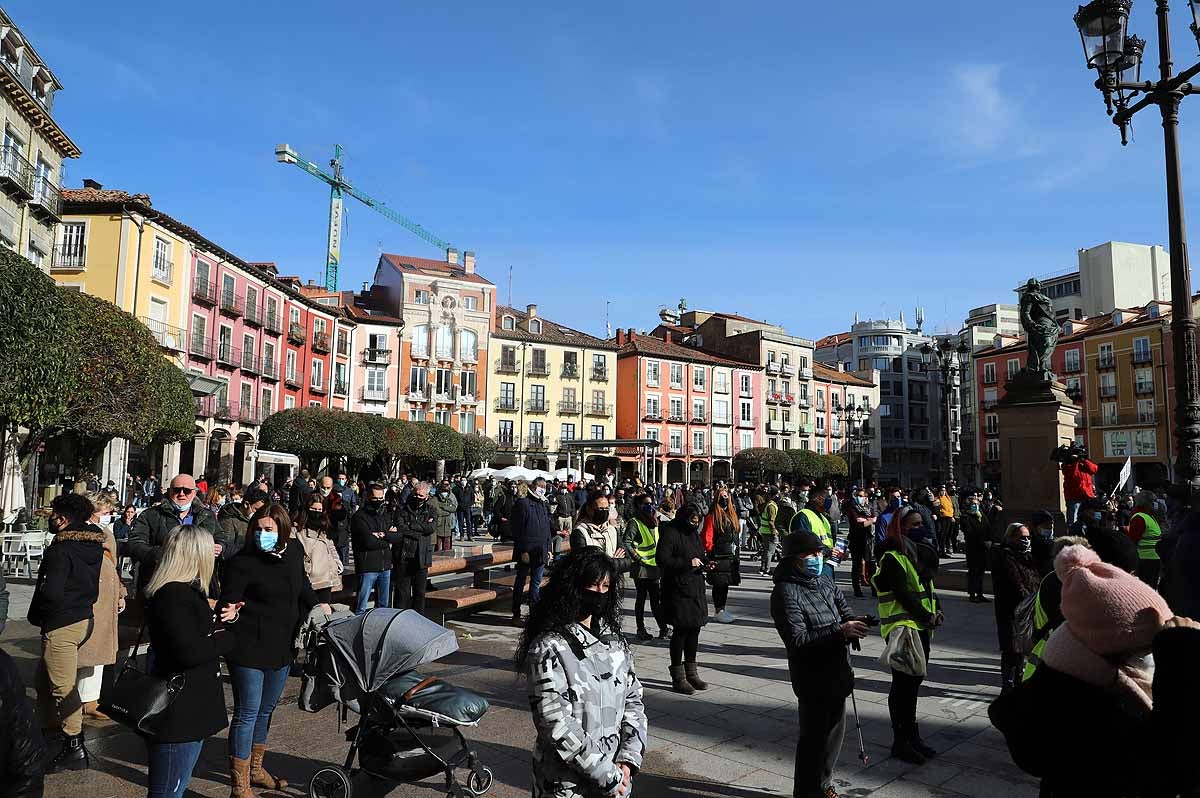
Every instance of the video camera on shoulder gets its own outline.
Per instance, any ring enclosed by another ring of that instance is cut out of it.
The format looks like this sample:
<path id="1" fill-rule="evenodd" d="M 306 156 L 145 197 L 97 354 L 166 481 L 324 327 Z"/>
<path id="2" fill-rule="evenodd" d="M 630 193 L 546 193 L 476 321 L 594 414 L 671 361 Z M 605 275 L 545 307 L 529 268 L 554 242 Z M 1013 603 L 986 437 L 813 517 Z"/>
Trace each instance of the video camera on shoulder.
<path id="1" fill-rule="evenodd" d="M 1076 443 L 1059 445 L 1051 454 L 1051 459 L 1061 464 L 1072 463 L 1076 462 L 1081 459 L 1086 459 L 1087 455 L 1086 449 L 1082 446 Z"/>

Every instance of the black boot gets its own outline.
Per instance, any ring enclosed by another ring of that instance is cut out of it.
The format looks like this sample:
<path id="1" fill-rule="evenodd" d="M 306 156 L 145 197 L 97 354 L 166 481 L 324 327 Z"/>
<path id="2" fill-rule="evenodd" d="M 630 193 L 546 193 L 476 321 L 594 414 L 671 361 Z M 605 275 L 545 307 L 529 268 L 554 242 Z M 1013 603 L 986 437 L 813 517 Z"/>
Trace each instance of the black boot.
<path id="1" fill-rule="evenodd" d="M 915 747 L 911 741 L 907 739 L 902 739 L 896 732 L 897 736 L 894 742 L 891 751 L 892 756 L 904 762 L 916 765 L 922 765 L 926 763 L 926 757 L 918 750 Z"/>
<path id="2" fill-rule="evenodd" d="M 913 749 L 927 759 L 932 759 L 937 755 L 937 751 L 924 742 L 920 734 L 918 725 L 914 723 L 911 728 L 911 733 L 909 738 Z"/>
<path id="3" fill-rule="evenodd" d="M 64 770 L 83 770 L 89 768 L 89 756 L 84 744 L 83 733 L 76 735 L 63 735 L 61 739 L 61 745 L 56 752 L 47 762 L 44 773 L 49 774 Z"/>
<path id="4" fill-rule="evenodd" d="M 653 637 L 644 626 L 639 626 L 636 633 L 636 638 L 640 641 L 649 641 L 653 639 Z"/>

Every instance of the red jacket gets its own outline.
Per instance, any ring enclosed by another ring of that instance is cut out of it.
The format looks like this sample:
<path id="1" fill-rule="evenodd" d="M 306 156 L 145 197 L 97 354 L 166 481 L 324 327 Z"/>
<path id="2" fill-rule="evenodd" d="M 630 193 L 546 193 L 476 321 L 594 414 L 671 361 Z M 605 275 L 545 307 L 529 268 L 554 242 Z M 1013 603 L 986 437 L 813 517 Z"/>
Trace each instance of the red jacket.
<path id="1" fill-rule="evenodd" d="M 1092 476 L 1098 472 L 1098 466 L 1088 459 L 1083 458 L 1073 463 L 1062 464 L 1062 470 L 1064 477 L 1064 493 L 1067 501 L 1081 501 L 1091 498 L 1095 498 L 1095 490 Z"/>

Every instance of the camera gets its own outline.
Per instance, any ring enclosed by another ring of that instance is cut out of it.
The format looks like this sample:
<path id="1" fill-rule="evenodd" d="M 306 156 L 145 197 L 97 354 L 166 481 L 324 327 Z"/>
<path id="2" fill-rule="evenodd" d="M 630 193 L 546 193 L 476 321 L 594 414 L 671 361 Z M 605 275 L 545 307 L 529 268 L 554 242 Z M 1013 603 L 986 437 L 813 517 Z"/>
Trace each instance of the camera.
<path id="1" fill-rule="evenodd" d="M 1050 459 L 1061 464 L 1076 462 L 1080 459 L 1086 459 L 1087 455 L 1086 449 L 1082 446 L 1076 443 L 1061 445 L 1052 451 Z"/>

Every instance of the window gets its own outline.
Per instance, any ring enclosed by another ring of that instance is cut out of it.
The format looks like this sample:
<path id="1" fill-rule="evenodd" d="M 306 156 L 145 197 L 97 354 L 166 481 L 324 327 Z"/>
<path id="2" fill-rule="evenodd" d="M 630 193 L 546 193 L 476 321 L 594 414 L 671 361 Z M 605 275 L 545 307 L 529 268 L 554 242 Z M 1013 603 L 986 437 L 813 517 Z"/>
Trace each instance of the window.
<path id="1" fill-rule="evenodd" d="M 1078 377 L 1072 377 L 1066 379 L 1066 386 L 1069 394 L 1077 394 L 1081 392 L 1081 379 Z"/>
<path id="2" fill-rule="evenodd" d="M 776 362 L 777 356 L 776 352 L 772 350 L 768 350 L 767 356 L 767 360 L 768 364 L 773 364 Z"/>
<path id="3" fill-rule="evenodd" d="M 428 357 L 429 353 L 429 329 L 428 325 L 418 325 L 413 328 L 411 340 L 411 352 L 413 357 Z"/>
<path id="4" fill-rule="evenodd" d="M 693 432 L 692 442 L 693 454 L 705 454 L 705 432 L 697 430 Z"/>
<path id="5" fill-rule="evenodd" d="M 739 435 L 739 439 L 740 449 L 744 450 L 745 449 L 753 448 L 753 432 L 741 432 Z"/>
<path id="6" fill-rule="evenodd" d="M 251 383 L 247 381 L 243 381 L 240 386 L 239 398 L 242 412 L 249 412 L 252 406 L 252 391 L 253 387 Z"/>
<path id="7" fill-rule="evenodd" d="M 605 355 L 601 354 L 592 354 L 592 368 L 595 376 L 601 379 L 604 379 L 607 372 L 607 363 Z"/>
<path id="8" fill-rule="evenodd" d="M 1155 412 L 1155 401 L 1152 399 L 1143 399 L 1137 401 L 1138 421 L 1139 424 L 1149 424 L 1156 423 Z"/>
<path id="9" fill-rule="evenodd" d="M 646 384 L 650 387 L 659 387 L 660 383 L 660 361 L 647 361 L 646 368 Z"/>
<path id="10" fill-rule="evenodd" d="M 546 406 L 545 391 L 546 386 L 539 384 L 530 385 L 530 392 L 529 396 L 531 408 L 537 410 L 544 410 Z"/>
<path id="11" fill-rule="evenodd" d="M 1105 426 L 1115 426 L 1117 422 L 1117 402 L 1100 402 L 1100 414 L 1104 421 Z"/>
<path id="12" fill-rule="evenodd" d="M 790 450 L 792 442 L 790 438 L 783 438 L 782 441 L 782 450 Z"/>
<path id="13" fill-rule="evenodd" d="M 999 435 L 998 422 L 998 415 L 994 414 L 987 414 L 985 417 L 985 433 L 988 435 Z"/>
<path id="14" fill-rule="evenodd" d="M 602 388 L 598 390 L 593 390 L 591 400 L 593 411 L 603 412 L 605 411 L 606 393 Z"/>
<path id="15" fill-rule="evenodd" d="M 515 409 L 515 383 L 505 382 L 500 384 L 500 391 L 499 404 L 501 409 Z"/>
<path id="16" fill-rule="evenodd" d="M 769 448 L 772 449 L 778 449 L 778 440 L 775 438 L 771 438 L 768 440 Z"/>
<path id="17" fill-rule="evenodd" d="M 659 397 L 653 396 L 648 396 L 646 399 L 646 410 L 645 415 L 650 418 L 661 418 L 661 409 Z"/>
<path id="18" fill-rule="evenodd" d="M 542 446 L 545 444 L 544 439 L 544 427 L 543 422 L 530 422 L 529 427 L 529 438 L 526 444 L 531 447 Z"/>
<path id="19" fill-rule="evenodd" d="M 256 319 L 258 318 L 258 288 L 248 285 L 246 288 L 246 308 L 247 314 Z"/>
<path id="20" fill-rule="evenodd" d="M 459 426 L 458 428 L 460 432 L 473 432 L 476 428 L 476 415 L 474 411 L 470 410 L 465 410 L 459 413 Z"/>
<path id="21" fill-rule="evenodd" d="M 992 362 L 984 363 L 983 370 L 983 382 L 986 384 L 992 384 L 996 383 L 996 364 Z"/>
<path id="22" fill-rule="evenodd" d="M 515 317 L 505 315 L 502 319 L 502 330 L 515 330 Z"/>
<path id="23" fill-rule="evenodd" d="M 466 311 L 474 311 L 478 309 L 478 298 L 473 296 L 463 297 L 463 306 Z"/>
<path id="24" fill-rule="evenodd" d="M 296 382 L 298 378 L 297 369 L 297 352 L 289 350 L 286 354 L 286 379 L 290 382 Z"/>
<path id="25" fill-rule="evenodd" d="M 156 279 L 169 282 L 171 278 L 172 266 L 172 255 L 171 242 L 162 238 L 156 237 L 155 240 L 153 258 L 153 275 Z"/>
<path id="26" fill-rule="evenodd" d="M 1144 367 L 1135 369 L 1135 392 L 1139 394 L 1150 393 L 1154 392 L 1153 372 L 1153 368 Z"/>
<path id="27" fill-rule="evenodd" d="M 301 312 L 299 308 L 295 307 L 289 307 L 289 321 L 290 325 L 301 326 Z"/>
<path id="28" fill-rule="evenodd" d="M 253 335 L 244 333 L 243 338 L 243 356 L 252 362 L 256 352 L 256 343 Z"/>
<path id="29" fill-rule="evenodd" d="M 442 409 L 434 411 L 434 422 L 441 425 L 450 426 L 451 416 L 451 411 Z"/>
<path id="30" fill-rule="evenodd" d="M 439 368 L 435 370 L 435 396 L 448 397 L 452 394 L 453 387 L 452 370 L 444 368 Z"/>
<path id="31" fill-rule="evenodd" d="M 671 420 L 682 420 L 683 414 L 683 401 L 681 397 L 671 397 L 669 401 L 670 416 Z"/>
<path id="32" fill-rule="evenodd" d="M 988 439 L 986 442 L 986 460 L 989 462 L 998 462 L 1000 459 L 1000 443 L 998 439 Z"/>
<path id="33" fill-rule="evenodd" d="M 423 305 L 428 305 L 430 302 L 430 291 L 423 289 L 417 289 L 414 293 L 414 304 Z"/>
<path id="34" fill-rule="evenodd" d="M 548 374 L 547 355 L 546 350 L 537 348 L 532 349 L 532 362 L 531 367 L 533 375 L 543 375 Z"/>
<path id="35" fill-rule="evenodd" d="M 45 268 L 47 254 L 45 245 L 33 238 L 31 229 L 31 234 L 27 246 L 27 258 L 40 268 Z"/>
<path id="36" fill-rule="evenodd" d="M 287 394 L 284 398 L 284 409 L 293 409 L 295 406 L 295 397 Z"/>
<path id="37" fill-rule="evenodd" d="M 705 413 L 706 405 L 704 399 L 694 399 L 692 406 L 692 418 L 698 420 L 705 418 Z"/>
<path id="38" fill-rule="evenodd" d="M 694 366 L 692 368 L 693 380 L 693 389 L 702 391 L 705 390 L 706 384 L 706 373 L 704 367 Z"/>
<path id="39" fill-rule="evenodd" d="M 674 454 L 681 454 L 683 449 L 682 436 L 682 432 L 679 430 L 671 430 L 669 433 L 669 451 Z"/>
<path id="40" fill-rule="evenodd" d="M 713 403 L 713 423 L 726 424 L 730 423 L 729 403 L 728 400 L 719 399 L 715 399 Z"/>
<path id="41" fill-rule="evenodd" d="M 314 317 L 314 336 L 325 336 L 327 332 L 327 320 L 319 317 Z"/>
<path id="42" fill-rule="evenodd" d="M 464 329 L 459 331 L 459 360 L 465 362 L 475 362 L 477 358 L 478 338 L 477 334 L 473 330 Z"/>
<path id="43" fill-rule="evenodd" d="M 603 440 L 605 436 L 604 425 L 591 425 L 591 440 Z"/>
<path id="44" fill-rule="evenodd" d="M 713 381 L 714 385 L 714 390 L 719 393 L 728 393 L 729 372 L 722 370 L 714 370 L 714 377 Z"/>
<path id="45" fill-rule="evenodd" d="M 1099 374 L 1099 396 L 1102 398 L 1111 398 L 1117 396 L 1116 375 L 1112 372 L 1103 372 Z"/>
<path id="46" fill-rule="evenodd" d="M 223 325 L 219 327 L 219 336 L 218 340 L 219 348 L 218 357 L 223 360 L 229 362 L 233 356 L 232 347 L 232 328 Z"/>
<path id="47" fill-rule="evenodd" d="M 465 369 L 460 372 L 459 388 L 461 396 L 468 396 L 473 398 L 477 396 L 477 373 L 473 370 Z"/>
<path id="48" fill-rule="evenodd" d="M 1077 349 L 1070 349 L 1065 351 L 1065 372 L 1070 373 L 1080 371 L 1080 351 Z"/>
<path id="49" fill-rule="evenodd" d="M 827 441 L 823 438 L 817 440 L 817 452 L 820 454 L 826 454 L 827 445 Z"/>
<path id="50" fill-rule="evenodd" d="M 386 369 L 377 367 L 370 367 L 365 370 L 365 389 L 367 394 L 367 398 L 381 398 L 386 399 Z"/>
<path id="51" fill-rule="evenodd" d="M 273 412 L 274 408 L 273 390 L 270 388 L 262 388 L 261 392 L 260 409 L 264 416 Z"/>
<path id="52" fill-rule="evenodd" d="M 428 371 L 423 367 L 417 366 L 413 366 L 410 371 L 410 383 L 409 390 L 410 394 L 423 395 L 427 395 L 428 383 Z"/>
<path id="53" fill-rule="evenodd" d="M 1006 363 L 1006 370 L 1007 378 L 1010 382 L 1020 370 L 1021 365 L 1019 359 L 1009 359 Z"/>
<path id="54" fill-rule="evenodd" d="M 514 424 L 513 420 L 502 420 L 499 422 L 498 435 L 498 444 L 510 446 L 513 444 Z"/>
<path id="55" fill-rule="evenodd" d="M 1133 340 L 1133 361 L 1136 363 L 1147 363 L 1151 361 L 1152 357 L 1150 345 L 1150 339 L 1147 337 L 1140 337 Z"/>
<path id="56" fill-rule="evenodd" d="M 740 391 L 741 395 L 748 396 L 752 394 L 751 385 L 751 375 L 747 374 L 741 374 L 739 379 L 740 383 Z"/>
<path id="57" fill-rule="evenodd" d="M 778 385 L 777 381 L 773 378 L 768 379 L 767 392 L 770 396 L 778 393 Z"/>
<path id="58" fill-rule="evenodd" d="M 439 358 L 452 359 L 454 354 L 453 343 L 453 329 L 448 325 L 442 325 L 437 328 L 436 337 L 436 356 Z"/>
<path id="59" fill-rule="evenodd" d="M 564 441 L 575 440 L 575 423 L 562 423 L 560 427 L 560 439 Z"/>
<path id="60" fill-rule="evenodd" d="M 410 409 L 408 413 L 408 421 L 424 421 L 426 413 L 422 410 L 416 409 Z"/>
<path id="61" fill-rule="evenodd" d="M 1111 343 L 1099 344 L 1098 353 L 1098 366 L 1101 368 L 1111 368 L 1115 363 L 1113 346 Z"/>
<path id="62" fill-rule="evenodd" d="M 275 344 L 270 341 L 264 341 L 263 350 L 263 368 L 265 372 L 273 372 L 276 361 L 275 352 Z"/>
<path id="63" fill-rule="evenodd" d="M 824 433 L 825 429 L 825 416 L 822 414 L 818 414 L 816 417 L 816 431 L 819 433 Z"/>
<path id="64" fill-rule="evenodd" d="M 323 372 L 324 362 L 319 359 L 312 359 L 311 382 L 311 387 L 318 390 L 323 387 Z"/>
<path id="65" fill-rule="evenodd" d="M 748 401 L 740 401 L 740 413 L 739 418 L 741 422 L 748 423 L 752 422 L 752 403 Z"/>
<path id="66" fill-rule="evenodd" d="M 86 222 L 66 222 L 61 225 L 62 233 L 58 255 L 58 263 L 63 266 L 68 267 L 82 268 L 84 265 Z"/>
<path id="67" fill-rule="evenodd" d="M 576 404 L 576 389 L 573 387 L 564 387 L 563 392 L 563 402 L 572 406 Z"/>
<path id="68" fill-rule="evenodd" d="M 541 334 L 542 330 L 542 324 L 540 320 L 536 319 L 532 319 L 528 321 L 528 329 L 531 334 Z"/>
<path id="69" fill-rule="evenodd" d="M 682 388 L 683 380 L 683 365 L 678 363 L 670 363 L 670 383 L 671 387 Z"/>
<path id="70" fill-rule="evenodd" d="M 333 391 L 338 394 L 345 395 L 348 389 L 348 371 L 347 364 L 339 362 L 334 364 L 334 370 Z M 382 385 L 382 379 L 380 384 Z"/>

